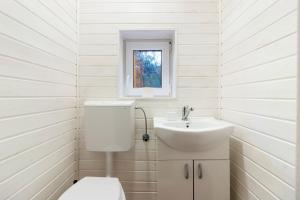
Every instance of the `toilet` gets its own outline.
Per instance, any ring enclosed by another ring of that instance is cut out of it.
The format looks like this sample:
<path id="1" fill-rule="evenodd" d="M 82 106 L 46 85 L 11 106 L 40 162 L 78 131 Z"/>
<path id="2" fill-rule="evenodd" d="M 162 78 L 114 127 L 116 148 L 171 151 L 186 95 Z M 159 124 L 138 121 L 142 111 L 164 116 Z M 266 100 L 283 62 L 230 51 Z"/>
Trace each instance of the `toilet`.
<path id="1" fill-rule="evenodd" d="M 126 200 L 124 192 L 118 178 L 106 177 L 85 177 L 72 186 L 66 191 L 63 194 L 58 200 L 103 200 Z"/>
<path id="2" fill-rule="evenodd" d="M 113 161 L 113 152 L 121 152 L 130 150 L 134 144 L 135 116 L 135 101 L 88 101 L 84 103 L 84 127 L 86 148 L 88 151 L 99 152 L 105 152 L 106 158 L 106 177 L 84 177 L 64 192 L 58 200 L 126 200 L 122 186 L 118 178 L 112 177 Z"/>

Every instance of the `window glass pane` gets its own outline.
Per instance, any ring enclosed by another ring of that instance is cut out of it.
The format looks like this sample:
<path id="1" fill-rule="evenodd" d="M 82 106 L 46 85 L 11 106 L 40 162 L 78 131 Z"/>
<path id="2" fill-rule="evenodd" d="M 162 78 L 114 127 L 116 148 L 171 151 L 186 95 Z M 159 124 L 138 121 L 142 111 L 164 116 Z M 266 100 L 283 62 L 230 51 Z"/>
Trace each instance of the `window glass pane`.
<path id="1" fill-rule="evenodd" d="M 148 87 L 157 88 L 162 88 L 162 50 L 133 50 L 133 87 L 136 88 Z"/>

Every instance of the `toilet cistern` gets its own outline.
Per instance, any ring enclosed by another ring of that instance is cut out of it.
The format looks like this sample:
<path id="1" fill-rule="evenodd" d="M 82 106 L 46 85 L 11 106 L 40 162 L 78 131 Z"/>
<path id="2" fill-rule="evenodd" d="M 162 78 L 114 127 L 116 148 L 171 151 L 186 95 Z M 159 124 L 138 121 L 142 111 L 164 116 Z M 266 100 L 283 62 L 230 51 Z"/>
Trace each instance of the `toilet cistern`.
<path id="1" fill-rule="evenodd" d="M 106 176 L 109 177 L 112 175 L 113 165 L 113 152 L 118 152 L 129 151 L 134 144 L 135 138 L 135 101 L 86 101 L 84 104 L 84 128 L 86 149 L 89 151 L 98 152 L 105 152 L 106 162 Z"/>
<path id="2" fill-rule="evenodd" d="M 86 101 L 84 104 L 84 123 L 83 130 L 84 134 L 85 146 L 88 151 L 99 152 L 105 152 L 106 158 L 106 177 L 86 177 L 80 180 L 66 191 L 64 193 L 58 200 L 97 200 L 101 199 L 108 200 L 126 200 L 125 194 L 119 179 L 111 177 L 113 168 L 113 152 L 122 152 L 130 150 L 134 144 L 135 138 L 135 101 Z"/>

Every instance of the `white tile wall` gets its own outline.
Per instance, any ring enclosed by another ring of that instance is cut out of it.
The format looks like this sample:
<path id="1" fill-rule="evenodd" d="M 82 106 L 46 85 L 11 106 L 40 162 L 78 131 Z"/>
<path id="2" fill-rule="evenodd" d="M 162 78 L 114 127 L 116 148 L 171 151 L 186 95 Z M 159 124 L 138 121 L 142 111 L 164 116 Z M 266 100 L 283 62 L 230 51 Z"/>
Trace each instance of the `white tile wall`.
<path id="1" fill-rule="evenodd" d="M 295 199 L 295 153 L 296 131 L 296 80 L 297 58 L 296 51 L 297 21 L 296 0 L 251 0 L 247 1 L 231 0 L 222 0 L 221 11 L 222 26 L 221 30 L 222 38 L 222 65 L 220 69 L 221 87 L 221 118 L 234 123 L 236 127 L 231 139 L 231 199 L 254 199 L 291 200 Z"/>
<path id="2" fill-rule="evenodd" d="M 73 182 L 75 171 L 75 161 L 74 157 L 75 145 L 74 141 L 76 124 L 76 65 L 77 49 L 76 0 L 9 0 L 0 2 L 0 131 L 0 199 L 38 199 L 42 200 L 55 199 Z"/>
<path id="3" fill-rule="evenodd" d="M 145 1 L 127 0 L 115 0 L 111 1 L 99 0 L 80 0 L 80 65 L 79 69 L 80 99 L 81 103 L 88 98 L 97 99 L 114 99 L 118 97 L 117 81 L 118 77 L 117 36 L 119 29 L 153 28 L 178 28 L 178 43 L 177 90 L 177 99 L 171 100 L 139 100 L 137 104 L 145 108 L 146 112 L 149 117 L 150 130 L 152 134 L 152 116 L 164 116 L 167 111 L 172 110 L 180 111 L 181 107 L 187 104 L 196 107 L 193 116 L 217 116 L 218 96 L 218 36 L 218 2 L 214 0 L 175 1 L 167 0 L 149 0 Z M 141 113 L 137 110 L 136 145 L 132 151 L 123 153 L 117 153 L 115 159 L 115 173 L 121 180 L 125 189 L 127 198 L 131 200 L 155 200 L 157 191 L 156 184 L 157 178 L 156 169 L 156 140 L 153 136 L 149 143 L 142 143 L 141 136 L 144 131 L 144 125 Z M 104 156 L 100 153 L 86 152 L 84 145 L 83 134 L 81 132 L 79 172 L 80 177 L 91 175 L 99 176 L 104 174 Z M 209 51 L 199 51 L 197 50 L 209 48 Z"/>

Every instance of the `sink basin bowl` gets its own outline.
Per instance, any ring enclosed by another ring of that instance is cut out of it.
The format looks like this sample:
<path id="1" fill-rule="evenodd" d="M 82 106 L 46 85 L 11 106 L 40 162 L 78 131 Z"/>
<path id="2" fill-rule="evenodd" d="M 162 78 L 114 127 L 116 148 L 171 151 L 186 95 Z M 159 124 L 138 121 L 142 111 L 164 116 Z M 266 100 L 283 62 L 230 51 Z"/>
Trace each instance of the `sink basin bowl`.
<path id="1" fill-rule="evenodd" d="M 224 141 L 229 139 L 229 135 L 233 132 L 233 126 L 229 123 L 213 118 L 193 118 L 187 123 L 181 120 L 173 121 L 169 121 L 164 118 L 160 118 L 154 117 L 154 126 L 155 132 L 158 138 L 164 143 L 170 147 L 177 150 L 187 152 L 198 152 L 213 148 L 217 145 Z"/>

